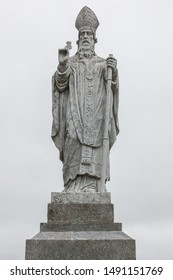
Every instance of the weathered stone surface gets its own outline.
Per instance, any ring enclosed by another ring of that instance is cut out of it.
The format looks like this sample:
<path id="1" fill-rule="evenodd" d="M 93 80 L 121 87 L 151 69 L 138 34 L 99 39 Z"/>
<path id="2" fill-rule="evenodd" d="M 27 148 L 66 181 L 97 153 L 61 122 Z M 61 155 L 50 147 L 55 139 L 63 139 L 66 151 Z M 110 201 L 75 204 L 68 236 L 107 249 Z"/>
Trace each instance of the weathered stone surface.
<path id="1" fill-rule="evenodd" d="M 48 222 L 50 223 L 65 224 L 102 224 L 113 223 L 113 219 L 114 215 L 113 210 L 113 205 L 111 204 L 66 204 L 50 203 L 52 204 L 48 204 Z"/>
<path id="2" fill-rule="evenodd" d="M 52 203 L 65 204 L 70 204 L 68 203 L 77 204 L 77 203 L 84 204 L 110 204 L 111 202 L 111 196 L 110 192 L 99 193 L 83 192 L 79 193 L 71 192 L 52 192 L 51 195 L 51 201 Z"/>
<path id="3" fill-rule="evenodd" d="M 135 241 L 128 236 L 122 232 L 116 232 L 99 231 L 95 232 L 42 232 L 38 234 L 32 239 L 26 241 L 26 259 L 31 260 L 35 259 L 36 260 L 76 260 L 90 260 L 94 259 L 99 260 L 131 260 L 136 259 L 135 250 Z"/>
<path id="4" fill-rule="evenodd" d="M 89 240 L 113 240 L 117 239 L 128 240 L 132 239 L 129 236 L 122 232 L 116 231 L 118 232 L 112 231 L 108 231 L 110 232 L 104 231 L 81 231 L 77 232 L 71 231 L 67 231 L 63 232 L 41 232 L 34 236 L 33 238 L 34 240 L 47 239 L 47 238 L 53 240 Z"/>
<path id="5" fill-rule="evenodd" d="M 85 6 L 80 12 L 76 21 L 76 26 L 79 32 L 78 37 L 78 49 L 75 55 L 70 56 L 69 51 L 71 47 L 70 41 L 64 48 L 60 49 L 58 54 L 59 63 L 52 80 L 52 102 L 53 123 L 52 126 L 52 139 L 59 150 L 60 154 L 60 158 L 63 164 L 63 170 L 64 188 L 66 192 L 106 192 L 105 182 L 109 179 L 109 153 L 110 149 L 114 143 L 119 132 L 118 110 L 119 96 L 119 87 L 117 65 L 117 60 L 111 55 L 106 59 L 96 55 L 95 50 L 95 33 L 98 26 L 98 19 L 92 10 Z"/>
<path id="6" fill-rule="evenodd" d="M 57 224 L 41 223 L 40 226 L 40 231 L 45 231 L 47 232 L 52 231 L 56 232 L 69 231 L 122 231 L 122 224 L 120 223 L 101 224 L 63 224 Z"/>
<path id="7" fill-rule="evenodd" d="M 117 65 L 116 59 L 111 55 L 106 59 L 97 56 L 95 52 L 96 32 L 99 23 L 97 18 L 93 11 L 85 6 L 80 12 L 76 21 L 76 26 L 79 32 L 77 41 L 78 49 L 75 55 L 70 57 L 69 52 L 71 45 L 68 41 L 67 46 L 63 49 L 59 49 L 59 64 L 55 73 L 52 79 L 52 111 L 53 115 L 52 138 L 60 153 L 60 159 L 63 164 L 64 193 L 52 193 L 51 202 L 48 206 L 48 224 L 41 224 L 41 232 L 31 239 L 26 241 L 26 259 L 35 260 L 90 260 L 94 259 L 98 260 L 102 260 L 106 259 L 111 260 L 132 260 L 136 258 L 135 241 L 121 231 L 121 224 L 114 223 L 113 206 L 110 199 L 110 194 L 106 192 L 105 182 L 109 179 L 110 175 L 109 157 L 110 149 L 114 143 L 119 132 L 118 112 L 119 94 L 119 87 Z"/>
<path id="8" fill-rule="evenodd" d="M 35 260 L 65 260 L 69 259 L 74 260 L 81 260 L 85 259 L 88 260 L 95 259 L 99 260 L 106 259 L 113 259 L 117 260 L 126 259 L 136 259 L 135 241 L 122 232 L 122 223 L 113 223 L 114 218 L 113 211 L 113 205 L 109 203 L 105 204 L 97 203 L 99 204 L 69 203 L 61 203 L 53 202 L 48 205 L 48 223 L 42 223 L 40 226 L 40 233 L 31 239 L 26 241 L 26 259 Z"/>

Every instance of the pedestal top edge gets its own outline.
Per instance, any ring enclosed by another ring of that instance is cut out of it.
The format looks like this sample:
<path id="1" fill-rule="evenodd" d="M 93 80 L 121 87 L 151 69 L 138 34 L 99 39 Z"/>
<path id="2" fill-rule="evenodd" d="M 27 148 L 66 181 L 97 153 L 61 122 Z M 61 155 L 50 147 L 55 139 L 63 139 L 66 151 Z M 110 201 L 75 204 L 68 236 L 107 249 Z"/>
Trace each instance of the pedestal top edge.
<path id="1" fill-rule="evenodd" d="M 110 192 L 100 193 L 89 193 L 85 192 L 87 193 L 80 192 L 82 193 L 75 192 L 77 193 L 71 192 L 52 192 L 51 195 L 51 202 L 54 203 L 54 202 L 58 203 L 62 204 L 61 203 L 65 204 L 69 203 L 90 204 L 107 204 L 111 203 L 111 194 Z"/>

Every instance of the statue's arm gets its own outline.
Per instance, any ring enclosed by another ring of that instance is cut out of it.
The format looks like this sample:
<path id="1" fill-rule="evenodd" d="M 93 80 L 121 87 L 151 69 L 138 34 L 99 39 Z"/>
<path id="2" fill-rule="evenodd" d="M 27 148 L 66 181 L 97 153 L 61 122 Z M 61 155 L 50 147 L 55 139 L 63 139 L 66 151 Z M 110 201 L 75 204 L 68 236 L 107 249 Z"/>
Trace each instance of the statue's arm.
<path id="1" fill-rule="evenodd" d="M 114 94 L 118 89 L 119 85 L 118 78 L 117 61 L 111 54 L 106 60 L 106 66 L 111 68 L 112 70 L 112 90 Z"/>
<path id="2" fill-rule="evenodd" d="M 59 49 L 59 54 L 58 58 L 59 60 L 59 64 L 55 73 L 55 79 L 57 88 L 59 92 L 63 92 L 68 86 L 69 79 L 71 71 L 70 66 L 69 50 L 66 46 L 64 49 Z"/>
<path id="3" fill-rule="evenodd" d="M 56 86 L 59 92 L 63 92 L 68 86 L 69 82 L 69 79 L 71 72 L 70 66 L 68 66 L 65 70 L 66 71 L 61 71 L 64 70 L 64 69 L 61 68 L 60 70 L 59 65 L 57 69 L 57 70 L 54 75 L 55 79 Z"/>
<path id="4" fill-rule="evenodd" d="M 113 72 L 112 77 L 112 89 L 113 93 L 117 92 L 117 91 L 119 87 L 119 81 L 118 74 L 118 70 L 117 68 L 115 72 Z"/>
<path id="5" fill-rule="evenodd" d="M 111 84 L 112 92 L 115 93 L 118 91 L 119 85 L 118 71 L 116 61 L 114 58 L 115 62 L 113 60 L 113 63 L 108 60 L 109 58 L 108 59 L 104 61 L 103 68 L 103 75 L 106 83 L 108 76 L 107 78 L 108 73 L 107 68 L 108 66 L 112 68 L 112 80 Z"/>

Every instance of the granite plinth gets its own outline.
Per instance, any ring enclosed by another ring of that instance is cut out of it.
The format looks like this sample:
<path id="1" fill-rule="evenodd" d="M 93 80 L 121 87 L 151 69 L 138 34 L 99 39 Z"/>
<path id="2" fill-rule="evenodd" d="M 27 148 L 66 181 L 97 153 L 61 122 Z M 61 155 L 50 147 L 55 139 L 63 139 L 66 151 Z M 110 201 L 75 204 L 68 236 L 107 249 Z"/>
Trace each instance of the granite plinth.
<path id="1" fill-rule="evenodd" d="M 102 224 L 59 224 L 45 223 L 41 223 L 40 226 L 40 231 L 44 231 L 46 232 L 53 231 L 51 232 L 73 231 L 122 231 L 122 223 L 118 223 Z"/>
<path id="2" fill-rule="evenodd" d="M 26 240 L 26 250 L 25 259 L 30 260 L 90 260 L 94 259 L 99 260 L 132 260 L 136 258 L 135 241 L 123 232 L 122 231 L 122 223 L 114 223 L 113 205 L 111 204 L 110 193 L 90 193 L 86 195 L 82 193 L 68 193 L 66 198 L 66 193 L 53 193 L 51 199 L 52 203 L 48 204 L 48 219 L 47 223 L 41 223 L 39 233 L 31 239 Z"/>
<path id="3" fill-rule="evenodd" d="M 65 204 L 52 203 L 48 204 L 48 221 L 49 223 L 70 224 L 98 224 L 113 223 L 113 205 L 111 204 Z"/>
<path id="4" fill-rule="evenodd" d="M 100 260 L 132 260 L 136 258 L 135 253 L 135 241 L 128 236 L 122 232 L 115 232 L 99 231 L 95 232 L 42 232 L 38 234 L 32 239 L 26 241 L 26 259 L 45 260 L 93 260 L 91 259 Z"/>
<path id="5" fill-rule="evenodd" d="M 81 193 L 67 192 L 58 193 L 56 192 L 52 192 L 51 195 L 51 203 L 66 204 L 103 204 L 107 204 L 111 203 L 111 196 L 110 192 L 100 193 L 92 193 L 92 194 L 88 192 Z"/>

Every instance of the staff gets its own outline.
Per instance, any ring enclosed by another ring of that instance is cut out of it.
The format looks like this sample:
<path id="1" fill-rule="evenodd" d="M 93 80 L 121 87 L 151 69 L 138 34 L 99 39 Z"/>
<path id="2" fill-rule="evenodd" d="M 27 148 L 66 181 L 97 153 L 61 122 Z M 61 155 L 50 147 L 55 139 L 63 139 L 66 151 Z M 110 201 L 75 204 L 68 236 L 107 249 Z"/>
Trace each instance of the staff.
<path id="1" fill-rule="evenodd" d="M 102 167 L 101 184 L 100 189 L 97 191 L 102 192 L 106 191 L 105 190 L 105 186 L 107 161 L 107 157 L 109 150 L 109 133 L 108 135 L 109 125 L 110 115 L 111 107 L 110 109 L 111 103 L 111 95 L 112 89 L 111 91 L 112 77 L 112 68 L 109 66 L 107 66 L 107 84 L 106 91 L 107 95 L 106 98 L 105 117 L 103 136 L 103 148 L 102 163 Z M 109 57 L 112 58 L 113 56 L 114 55 L 110 54 Z"/>

